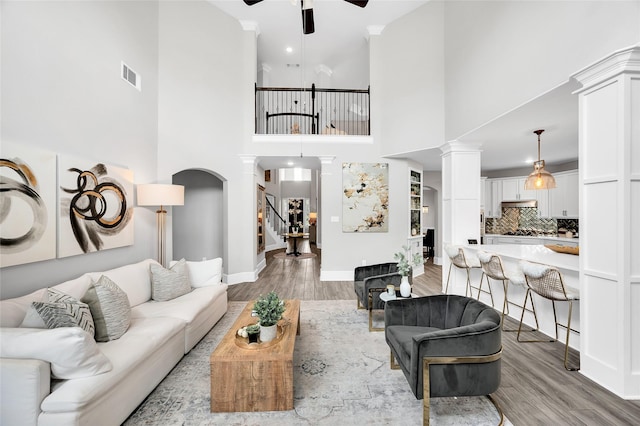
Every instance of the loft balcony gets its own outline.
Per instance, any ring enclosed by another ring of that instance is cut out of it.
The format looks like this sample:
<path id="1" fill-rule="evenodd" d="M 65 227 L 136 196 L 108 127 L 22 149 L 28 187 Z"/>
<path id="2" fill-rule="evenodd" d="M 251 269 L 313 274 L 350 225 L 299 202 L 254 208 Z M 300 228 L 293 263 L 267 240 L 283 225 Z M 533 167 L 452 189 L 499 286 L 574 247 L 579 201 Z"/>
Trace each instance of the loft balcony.
<path id="1" fill-rule="evenodd" d="M 347 135 L 370 136 L 370 89 L 328 89 L 318 88 L 313 84 L 308 88 L 291 88 L 261 87 L 255 86 L 255 135 L 289 135 L 293 134 L 314 135 Z"/>

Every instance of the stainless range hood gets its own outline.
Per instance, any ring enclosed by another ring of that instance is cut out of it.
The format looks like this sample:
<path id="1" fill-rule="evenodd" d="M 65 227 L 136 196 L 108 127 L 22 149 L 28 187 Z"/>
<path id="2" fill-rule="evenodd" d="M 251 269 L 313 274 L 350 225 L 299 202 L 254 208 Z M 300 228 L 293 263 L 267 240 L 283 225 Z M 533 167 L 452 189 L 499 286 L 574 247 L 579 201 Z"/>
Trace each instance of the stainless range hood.
<path id="1" fill-rule="evenodd" d="M 508 207 L 515 208 L 537 207 L 537 200 L 521 200 L 517 201 L 504 201 L 501 203 L 501 207 L 504 208 L 510 208 Z"/>

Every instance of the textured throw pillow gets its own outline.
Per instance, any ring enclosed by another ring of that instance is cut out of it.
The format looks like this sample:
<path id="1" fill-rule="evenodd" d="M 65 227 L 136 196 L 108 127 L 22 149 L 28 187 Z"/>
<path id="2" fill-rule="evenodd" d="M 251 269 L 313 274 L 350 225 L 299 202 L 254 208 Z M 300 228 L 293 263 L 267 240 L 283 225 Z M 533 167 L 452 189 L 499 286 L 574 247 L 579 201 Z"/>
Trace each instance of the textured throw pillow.
<path id="1" fill-rule="evenodd" d="M 169 269 L 156 264 L 151 264 L 150 267 L 152 287 L 152 299 L 156 301 L 167 301 L 183 295 L 189 293 L 191 290 L 185 259 L 182 259 Z"/>
<path id="2" fill-rule="evenodd" d="M 95 332 L 93 320 L 88 305 L 80 302 L 73 303 L 55 302 L 32 302 L 32 306 L 37 312 L 44 322 L 46 328 L 73 327 L 79 327 L 88 333 L 93 337 Z"/>
<path id="3" fill-rule="evenodd" d="M 2 343 L 0 347 L 0 356 L 4 358 L 33 359 L 39 359 L 51 363 L 51 370 L 53 377 L 60 379 L 71 379 L 87 377 L 107 372 L 112 369 L 112 365 L 108 358 L 101 352 L 93 338 L 79 328 L 71 328 L 67 327 L 48 330 L 32 330 L 17 328 L 0 328 L 0 335 Z"/>
<path id="4" fill-rule="evenodd" d="M 53 288 L 48 288 L 46 293 L 42 301 L 34 302 L 30 306 L 20 327 L 25 328 L 48 328 L 71 327 L 80 327 L 87 332 L 93 337 L 94 333 L 94 323 L 88 306 L 69 295 Z"/>
<path id="5" fill-rule="evenodd" d="M 104 275 L 99 278 L 98 282 L 91 284 L 86 293 L 81 300 L 89 306 L 95 325 L 95 340 L 98 342 L 104 342 L 120 338 L 126 331 L 130 325 L 131 317 L 131 310 L 127 294 L 111 280 Z"/>

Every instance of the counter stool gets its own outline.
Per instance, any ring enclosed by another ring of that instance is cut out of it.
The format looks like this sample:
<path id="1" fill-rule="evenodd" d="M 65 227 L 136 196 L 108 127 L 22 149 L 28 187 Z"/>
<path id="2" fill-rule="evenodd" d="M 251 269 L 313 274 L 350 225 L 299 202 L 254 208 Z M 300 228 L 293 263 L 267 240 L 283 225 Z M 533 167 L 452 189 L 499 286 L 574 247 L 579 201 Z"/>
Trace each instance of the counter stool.
<path id="1" fill-rule="evenodd" d="M 571 329 L 571 323 L 572 307 L 573 301 L 579 300 L 579 290 L 564 286 L 562 275 L 558 269 L 551 266 L 521 261 L 521 267 L 527 283 L 527 292 L 524 305 L 526 306 L 527 297 L 532 291 L 544 298 L 552 301 L 556 335 L 555 340 L 520 340 L 520 331 L 522 324 L 524 313 L 523 309 L 517 337 L 518 342 L 552 342 L 558 340 L 558 325 L 567 329 L 565 345 L 564 364 L 565 369 L 569 371 L 577 371 L 580 367 L 568 367 L 569 342 L 570 332 L 573 331 L 579 334 L 579 331 Z M 567 326 L 558 323 L 556 314 L 555 301 L 565 301 L 569 303 Z"/>
<path id="2" fill-rule="evenodd" d="M 503 331 L 510 332 L 515 332 L 519 329 L 505 329 L 505 315 L 509 313 L 509 302 L 524 310 L 526 307 L 508 301 L 508 296 L 509 282 L 518 286 L 524 289 L 527 287 L 525 277 L 521 270 L 514 268 L 509 268 L 505 267 L 499 255 L 482 251 L 478 251 L 478 257 L 483 273 L 481 277 L 478 293 L 479 300 L 484 278 L 486 277 L 487 284 L 493 301 L 490 279 L 501 281 L 503 285 L 504 297 L 502 312 L 502 325 Z M 525 331 L 536 331 L 538 328 L 538 321 L 533 302 L 532 295 L 529 295 L 533 309 L 528 311 L 533 313 L 537 328 Z"/>
<path id="3" fill-rule="evenodd" d="M 445 289 L 445 293 L 447 295 L 450 278 L 451 270 L 453 266 L 466 270 L 467 279 L 465 292 L 465 296 L 472 296 L 472 288 L 470 280 L 470 270 L 474 268 L 480 268 L 480 263 L 476 256 L 467 256 L 462 248 L 449 245 L 445 246 L 445 251 L 450 259 L 451 263 L 448 273 L 447 281 Z"/>

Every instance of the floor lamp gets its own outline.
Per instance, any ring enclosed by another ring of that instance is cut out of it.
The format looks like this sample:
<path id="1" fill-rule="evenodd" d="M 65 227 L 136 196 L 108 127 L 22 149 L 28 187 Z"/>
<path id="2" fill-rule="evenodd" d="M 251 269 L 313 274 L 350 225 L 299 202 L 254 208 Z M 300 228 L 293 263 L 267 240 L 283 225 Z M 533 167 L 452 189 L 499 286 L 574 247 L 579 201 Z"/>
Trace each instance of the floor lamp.
<path id="1" fill-rule="evenodd" d="M 163 209 L 164 206 L 184 205 L 184 186 L 167 184 L 141 184 L 137 186 L 137 206 L 160 206 L 156 212 L 157 216 L 158 248 L 158 262 L 165 267 L 165 230 L 166 210 Z"/>

